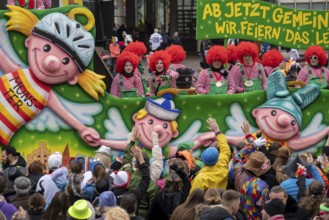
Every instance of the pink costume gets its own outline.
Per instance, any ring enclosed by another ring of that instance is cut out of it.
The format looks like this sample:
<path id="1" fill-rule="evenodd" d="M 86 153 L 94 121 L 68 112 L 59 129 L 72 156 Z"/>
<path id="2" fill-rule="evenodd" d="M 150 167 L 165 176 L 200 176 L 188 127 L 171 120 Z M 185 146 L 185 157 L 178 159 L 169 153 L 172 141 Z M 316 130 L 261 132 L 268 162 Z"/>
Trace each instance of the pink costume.
<path id="1" fill-rule="evenodd" d="M 35 8 L 39 10 L 50 8 L 51 8 L 52 3 L 51 0 L 35 0 L 33 1 L 38 3 L 37 4 Z M 16 0 L 7 0 L 7 5 L 16 5 Z"/>
<path id="2" fill-rule="evenodd" d="M 125 91 L 130 91 L 135 90 L 137 89 L 135 97 L 136 96 L 142 96 L 144 95 L 144 91 L 142 83 L 141 78 L 136 75 L 134 75 L 131 77 L 129 77 L 129 78 L 119 73 L 114 78 L 112 82 L 110 93 L 112 95 L 118 97 L 125 97 L 122 93 L 121 95 L 122 88 L 124 92 Z"/>
<path id="3" fill-rule="evenodd" d="M 307 83 L 305 84 L 309 84 L 310 79 L 310 75 L 312 79 L 312 83 L 317 84 L 319 85 L 321 89 L 326 89 L 328 88 L 329 80 L 329 70 L 325 67 L 324 66 L 318 69 L 316 69 L 308 65 L 304 67 L 303 67 L 299 73 L 297 77 L 297 81 L 301 81 Z M 322 81 L 323 79 L 323 83 Z"/>
<path id="4" fill-rule="evenodd" d="M 229 89 L 227 89 L 228 88 L 234 88 L 234 82 L 231 78 L 229 73 L 225 80 L 225 77 L 219 73 L 212 71 L 208 68 L 201 71 L 198 77 L 198 79 L 196 83 L 196 92 L 199 94 L 206 94 L 210 92 L 211 88 L 211 83 L 219 85 L 218 84 L 218 82 L 221 82 L 221 87 L 228 83 L 228 87 L 226 85 L 226 90 L 227 91 L 221 92 L 211 92 L 211 94 L 222 94 L 229 93 Z M 232 93 L 234 93 L 234 89 L 232 91 Z"/>
<path id="5" fill-rule="evenodd" d="M 267 86 L 267 81 L 263 66 L 259 63 L 255 62 L 252 66 L 246 66 L 242 64 L 241 63 L 241 67 L 238 66 L 232 70 L 231 76 L 234 83 L 230 83 L 229 86 L 229 90 L 235 90 L 236 93 L 240 93 L 245 91 L 246 90 L 247 92 L 247 89 L 244 82 L 247 80 L 254 79 L 260 79 L 261 81 L 261 86 L 260 84 L 262 90 L 266 90 Z M 241 70 L 242 69 L 244 73 L 242 75 Z M 233 85 L 234 86 L 236 87 L 234 89 Z M 261 89 L 260 88 L 259 89 L 255 89 L 257 90 Z"/>
<path id="6" fill-rule="evenodd" d="M 41 82 L 35 77 L 30 69 L 20 69 L 20 70 L 1 76 L 0 87 L 0 93 L 1 91 L 0 100 L 0 144 L 8 145 L 11 138 L 19 128 L 31 120 L 47 105 L 49 94 L 51 90 L 50 85 Z"/>
<path id="7" fill-rule="evenodd" d="M 161 89 L 172 88 L 177 88 L 176 85 L 176 80 L 179 76 L 179 74 L 175 71 L 168 69 L 163 74 L 157 75 L 154 72 L 152 75 L 152 80 L 153 81 L 149 82 L 150 92 L 151 95 L 156 95 L 157 91 L 156 90 L 160 91 Z M 164 75 L 170 76 L 170 79 L 167 79 L 163 81 L 161 80 L 161 76 L 165 76 Z"/>

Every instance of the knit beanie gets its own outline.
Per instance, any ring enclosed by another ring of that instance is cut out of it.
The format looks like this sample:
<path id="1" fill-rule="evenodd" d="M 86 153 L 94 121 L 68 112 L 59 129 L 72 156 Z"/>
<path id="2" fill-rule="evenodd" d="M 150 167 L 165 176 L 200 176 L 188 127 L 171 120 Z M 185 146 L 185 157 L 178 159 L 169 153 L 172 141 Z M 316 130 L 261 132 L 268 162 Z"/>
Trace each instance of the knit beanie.
<path id="1" fill-rule="evenodd" d="M 113 182 L 115 187 L 121 188 L 125 188 L 128 187 L 128 186 L 130 182 L 130 176 L 128 172 L 124 171 L 118 171 L 120 172 L 114 171 L 110 176 L 112 177 L 114 181 Z"/>
<path id="2" fill-rule="evenodd" d="M 99 198 L 99 205 L 101 208 L 105 206 L 109 207 L 113 207 L 117 205 L 117 201 L 115 196 L 112 191 L 108 191 L 101 193 L 101 194 Z"/>
<path id="3" fill-rule="evenodd" d="M 285 207 L 283 203 L 280 199 L 273 199 L 266 203 L 264 204 L 264 208 L 267 214 L 271 215 L 269 216 L 279 215 L 283 215 L 285 210 Z"/>
<path id="4" fill-rule="evenodd" d="M 217 163 L 218 159 L 219 152 L 218 151 L 215 147 L 209 147 L 205 150 L 204 150 L 201 156 L 201 159 L 205 166 L 213 166 Z"/>

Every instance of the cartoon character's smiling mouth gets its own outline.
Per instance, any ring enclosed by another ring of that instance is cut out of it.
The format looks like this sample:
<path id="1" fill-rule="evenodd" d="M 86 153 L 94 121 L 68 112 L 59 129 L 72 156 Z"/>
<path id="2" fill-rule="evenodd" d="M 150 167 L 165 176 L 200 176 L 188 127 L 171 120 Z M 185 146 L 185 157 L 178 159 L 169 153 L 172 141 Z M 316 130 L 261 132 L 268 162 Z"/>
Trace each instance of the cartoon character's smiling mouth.
<path id="1" fill-rule="evenodd" d="M 38 69 L 42 74 L 46 76 L 55 78 L 56 77 L 66 76 L 66 78 L 68 74 L 67 71 L 64 71 L 64 73 L 59 75 L 51 75 L 47 74 L 45 70 L 39 66 L 38 57 L 39 53 L 38 53 L 40 50 L 36 48 L 31 51 L 35 52 L 35 56 L 34 59 L 35 57 L 35 62 Z"/>
<path id="2" fill-rule="evenodd" d="M 295 130 L 294 126 L 292 129 L 288 130 L 280 131 L 274 128 L 278 127 L 277 126 L 270 124 L 271 123 L 267 120 L 268 116 L 264 116 L 263 118 L 262 116 L 262 120 L 264 120 L 264 121 L 269 128 L 275 132 L 280 133 L 285 133 L 290 132 Z"/>
<path id="3" fill-rule="evenodd" d="M 141 135 L 145 135 L 144 136 L 147 140 L 148 141 L 151 143 L 152 143 L 152 139 L 151 141 L 150 136 L 149 134 L 148 136 L 144 128 L 144 123 L 141 123 L 140 125 L 142 133 Z M 166 131 L 165 135 L 160 136 L 163 137 L 158 139 L 159 143 L 164 142 L 168 137 L 169 139 L 169 135 Z"/>

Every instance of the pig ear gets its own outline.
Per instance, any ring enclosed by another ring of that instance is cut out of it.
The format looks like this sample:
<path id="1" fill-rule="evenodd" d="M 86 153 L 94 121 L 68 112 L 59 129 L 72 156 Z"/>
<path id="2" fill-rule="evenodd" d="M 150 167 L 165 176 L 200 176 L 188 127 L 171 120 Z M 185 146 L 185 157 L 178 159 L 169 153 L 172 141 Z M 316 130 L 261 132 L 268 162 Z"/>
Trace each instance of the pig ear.
<path id="1" fill-rule="evenodd" d="M 77 75 L 73 76 L 72 78 L 68 80 L 68 82 L 70 85 L 74 85 L 78 82 L 78 78 Z"/>
<path id="2" fill-rule="evenodd" d="M 28 37 L 25 41 L 25 46 L 27 49 L 30 45 L 31 37 Z"/>

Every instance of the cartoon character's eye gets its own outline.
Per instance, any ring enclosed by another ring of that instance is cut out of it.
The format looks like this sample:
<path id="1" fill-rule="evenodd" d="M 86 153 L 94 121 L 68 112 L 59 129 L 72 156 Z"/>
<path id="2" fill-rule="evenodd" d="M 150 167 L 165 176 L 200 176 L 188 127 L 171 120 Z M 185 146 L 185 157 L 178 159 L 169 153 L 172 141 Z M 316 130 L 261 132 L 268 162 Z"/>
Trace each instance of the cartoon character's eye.
<path id="1" fill-rule="evenodd" d="M 274 110 L 272 110 L 271 113 L 272 116 L 274 116 L 278 113 Z"/>
<path id="2" fill-rule="evenodd" d="M 293 127 L 296 123 L 296 121 L 294 120 L 293 121 L 292 119 L 291 124 Z"/>
<path id="3" fill-rule="evenodd" d="M 166 122 L 164 125 L 163 123 L 163 128 L 166 128 L 164 129 L 168 128 L 168 124 Z"/>
<path id="4" fill-rule="evenodd" d="M 151 118 L 149 121 L 148 119 L 148 124 L 151 124 L 149 125 L 153 124 L 153 120 Z"/>
<path id="5" fill-rule="evenodd" d="M 66 65 L 70 62 L 69 58 L 66 57 L 62 59 L 62 63 L 65 65 Z"/>
<path id="6" fill-rule="evenodd" d="M 43 49 L 45 52 L 49 52 L 51 50 L 51 46 L 49 44 L 45 44 L 47 45 L 44 45 Z"/>

